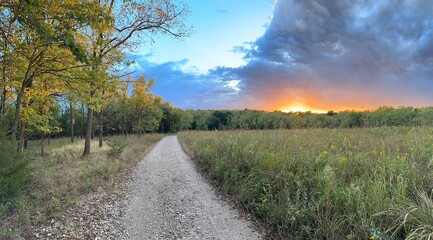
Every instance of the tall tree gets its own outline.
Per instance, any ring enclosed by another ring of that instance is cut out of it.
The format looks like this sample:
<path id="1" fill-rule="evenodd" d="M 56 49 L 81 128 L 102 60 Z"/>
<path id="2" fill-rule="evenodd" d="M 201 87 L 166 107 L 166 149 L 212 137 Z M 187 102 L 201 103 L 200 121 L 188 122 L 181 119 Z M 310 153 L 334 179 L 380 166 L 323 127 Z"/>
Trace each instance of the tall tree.
<path id="1" fill-rule="evenodd" d="M 150 119 L 146 119 L 147 115 L 151 113 L 154 108 L 153 104 L 154 98 L 153 94 L 149 92 L 151 88 L 154 84 L 154 79 L 151 79 L 147 82 L 143 76 L 134 82 L 133 86 L 133 90 L 130 100 L 129 98 L 129 103 L 131 107 L 132 111 L 133 117 L 132 125 L 133 131 L 141 136 L 147 129 L 147 124 Z"/>
<path id="2" fill-rule="evenodd" d="M 10 94 L 12 72 L 12 68 L 13 50 L 11 44 L 12 39 L 14 36 L 14 26 L 15 24 L 13 20 L 14 16 L 10 11 L 6 11 L 0 7 L 0 65 L 1 69 L 0 73 L 1 77 L 0 88 L 1 93 L 0 100 L 0 120 L 5 120 L 7 109 L 7 102 L 9 98 Z"/>
<path id="3" fill-rule="evenodd" d="M 57 75 L 73 67 L 77 63 L 72 56 L 74 53 L 75 59 L 82 58 L 81 51 L 75 41 L 74 35 L 81 25 L 93 19 L 88 17 L 89 9 L 92 9 L 88 3 L 84 3 L 78 0 L 73 0 L 66 2 L 44 0 L 32 1 L 10 1 L 1 2 L 0 11 L 2 12 L 0 26 L 3 35 L 6 36 L 8 23 L 13 28 L 14 38 L 4 38 L 8 48 L 12 49 L 14 55 L 20 63 L 16 65 L 19 71 L 14 77 L 12 85 L 15 92 L 15 110 L 14 119 L 12 123 L 11 137 L 15 140 L 17 131 L 19 125 L 24 126 L 26 125 L 20 122 L 20 109 L 22 106 L 22 101 L 25 91 L 32 88 L 35 78 L 48 74 L 52 74 Z M 3 91 L 4 96 L 8 91 Z M 20 129 L 21 134 L 24 129 Z"/>
<path id="4" fill-rule="evenodd" d="M 20 116 L 22 124 L 25 124 L 33 134 L 41 135 L 41 155 L 44 156 L 44 138 L 48 135 L 60 132 L 62 128 L 58 127 L 60 123 L 56 121 L 56 115 L 59 115 L 60 104 L 58 102 L 55 98 L 61 94 L 64 90 L 64 86 L 60 82 L 54 81 L 47 76 L 46 77 L 35 79 L 35 88 L 29 89 L 25 92 L 23 99 L 24 105 L 20 110 L 21 112 Z M 24 138 L 22 135 L 19 142 L 19 148 L 23 148 Z M 20 132 L 25 135 L 25 129 L 21 128 Z"/>
<path id="5" fill-rule="evenodd" d="M 74 130 L 75 120 L 73 112 L 74 112 L 73 109 L 73 105 L 71 101 L 70 103 L 70 123 L 71 131 L 70 135 L 71 137 L 71 143 L 74 143 L 74 137 L 75 139 Z"/>
<path id="6" fill-rule="evenodd" d="M 185 25 L 183 20 L 188 13 L 188 8 L 184 5 L 176 5 L 174 0 L 153 0 L 133 1 L 111 0 L 99 0 L 101 8 L 105 10 L 99 17 L 100 21 L 96 24 L 91 25 L 86 32 L 89 56 L 91 56 L 91 76 L 97 76 L 93 74 L 101 69 L 108 69 L 116 63 L 110 60 L 113 56 L 126 49 L 136 47 L 139 43 L 143 42 L 144 37 L 162 33 L 178 38 L 188 35 L 189 30 Z M 93 113 L 101 107 L 96 104 L 88 105 L 88 110 L 83 157 L 90 153 L 90 144 L 92 128 Z M 97 78 L 88 78 L 89 99 L 93 99 L 106 90 L 100 83 Z"/>

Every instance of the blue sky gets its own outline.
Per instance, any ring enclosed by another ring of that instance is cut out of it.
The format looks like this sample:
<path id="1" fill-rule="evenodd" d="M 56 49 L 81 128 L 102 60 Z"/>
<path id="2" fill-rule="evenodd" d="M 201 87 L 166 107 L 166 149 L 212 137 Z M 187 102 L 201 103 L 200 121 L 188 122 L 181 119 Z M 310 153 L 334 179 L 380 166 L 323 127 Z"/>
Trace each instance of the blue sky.
<path id="1" fill-rule="evenodd" d="M 370 0 L 348 1 L 322 0 L 220 0 L 185 0 L 192 11 L 186 22 L 194 26 L 194 34 L 181 41 L 159 36 L 153 45 L 143 44 L 135 55 L 135 73 L 157 78 L 153 91 L 178 107 L 198 109 L 240 109 L 285 110 L 305 108 L 315 110 L 372 109 L 381 106 L 424 106 L 433 105 L 433 6 L 429 0 Z"/>
<path id="2" fill-rule="evenodd" d="M 188 59 L 188 66 L 194 71 L 205 73 L 209 70 L 218 66 L 235 67 L 241 66 L 244 62 L 242 59 L 243 55 L 233 51 L 234 46 L 242 46 L 245 42 L 254 41 L 264 33 L 266 29 L 264 25 L 268 24 L 273 11 L 273 0 L 190 0 L 185 2 L 189 6 L 191 13 L 187 20 L 187 24 L 193 27 L 193 34 L 189 37 L 182 40 L 178 40 L 162 36 L 156 39 L 152 46 L 146 45 L 141 46 L 139 50 L 140 54 L 144 55 L 148 55 L 147 60 L 158 63 Z"/>

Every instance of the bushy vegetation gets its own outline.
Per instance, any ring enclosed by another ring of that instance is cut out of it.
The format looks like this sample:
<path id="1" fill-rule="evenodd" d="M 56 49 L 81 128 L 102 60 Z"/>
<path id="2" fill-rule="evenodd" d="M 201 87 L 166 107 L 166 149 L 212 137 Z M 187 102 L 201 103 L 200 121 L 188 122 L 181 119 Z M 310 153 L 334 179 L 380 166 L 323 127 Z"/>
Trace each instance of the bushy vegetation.
<path id="1" fill-rule="evenodd" d="M 28 166 L 29 163 L 28 158 L 23 157 L 23 155 L 16 152 L 16 147 L 5 135 L 3 131 L 0 131 L 0 203 L 0 232 L 3 227 L 3 217 L 6 212 L 10 207 L 15 205 L 14 200 L 19 197 L 27 186 L 31 182 L 32 178 L 31 170 Z"/>
<path id="2" fill-rule="evenodd" d="M 255 129 L 295 129 L 318 128 L 349 128 L 395 126 L 433 126 L 433 107 L 416 108 L 408 107 L 395 108 L 389 107 L 381 107 L 373 111 L 349 111 L 335 112 L 331 111 L 321 114 L 306 112 L 270 112 L 250 110 L 217 111 L 211 110 L 183 110 L 176 108 L 156 97 L 152 93 L 148 92 L 141 96 L 142 100 L 146 98 L 152 99 L 144 102 L 142 111 L 146 118 L 137 119 L 139 115 L 133 112 L 137 104 L 133 96 L 129 97 L 119 96 L 109 103 L 104 110 L 103 121 L 103 132 L 109 135 L 138 133 L 137 129 L 147 132 L 173 133 L 185 130 L 223 130 L 244 129 L 248 130 Z M 69 136 L 71 132 L 71 109 L 67 107 L 64 111 L 52 112 L 58 116 L 53 116 L 62 131 L 51 135 L 53 136 Z M 75 124 L 75 135 L 84 137 L 84 127 L 86 120 L 86 109 L 79 105 L 79 109 L 74 107 L 72 111 Z M 95 122 L 95 136 L 100 132 Z M 30 138 L 39 138 L 39 135 L 33 135 L 29 132 Z"/>
<path id="3" fill-rule="evenodd" d="M 270 112 L 250 110 L 218 111 L 201 110 L 197 111 L 185 111 L 185 115 L 190 115 L 190 117 L 184 117 L 183 120 L 191 119 L 190 123 L 183 126 L 189 126 L 183 129 L 201 130 L 252 129 L 294 129 L 317 128 L 346 128 L 369 127 L 394 126 L 429 126 L 433 124 L 433 107 L 427 107 L 422 108 L 404 107 L 396 108 L 390 107 L 381 107 L 372 111 L 344 111 L 338 112 L 330 111 L 326 113 L 296 112 L 291 112 L 287 113 L 278 111 Z"/>
<path id="4" fill-rule="evenodd" d="M 382 128 L 286 130 L 246 131 L 183 132 L 179 134 L 182 143 L 191 153 L 199 164 L 222 189 L 232 195 L 252 212 L 266 223 L 278 236 L 289 239 L 399 239 L 407 237 L 414 239 L 421 239 L 431 235 L 433 204 L 431 196 L 433 185 L 433 129 L 429 127 L 386 127 Z"/>
<path id="5" fill-rule="evenodd" d="M 2 153 L 0 159 L 0 204 L 4 204 L 10 200 L 18 196 L 31 180 L 30 170 L 28 166 L 29 161 L 20 154 L 16 152 L 16 146 L 12 144 L 9 140 L 5 140 L 5 136 L 0 136 L 0 152 Z"/>

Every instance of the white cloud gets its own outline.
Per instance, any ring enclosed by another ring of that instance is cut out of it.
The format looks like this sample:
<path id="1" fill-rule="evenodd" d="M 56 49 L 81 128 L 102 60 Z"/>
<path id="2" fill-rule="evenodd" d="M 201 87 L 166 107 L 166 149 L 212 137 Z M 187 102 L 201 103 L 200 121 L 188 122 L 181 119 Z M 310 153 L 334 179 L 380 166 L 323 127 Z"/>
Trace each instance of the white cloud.
<path id="1" fill-rule="evenodd" d="M 230 80 L 232 81 L 228 81 L 225 85 L 225 87 L 231 88 L 232 89 L 238 92 L 240 91 L 240 82 L 242 81 L 238 80 Z"/>

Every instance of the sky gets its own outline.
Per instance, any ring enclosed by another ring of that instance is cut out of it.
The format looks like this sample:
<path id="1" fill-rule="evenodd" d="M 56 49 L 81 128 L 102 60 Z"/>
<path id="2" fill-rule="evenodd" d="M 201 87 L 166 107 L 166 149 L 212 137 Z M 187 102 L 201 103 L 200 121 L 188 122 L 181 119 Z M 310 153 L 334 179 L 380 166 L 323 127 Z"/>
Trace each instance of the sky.
<path id="1" fill-rule="evenodd" d="M 191 11 L 186 21 L 193 26 L 194 32 L 190 37 L 180 40 L 159 36 L 152 45 L 144 44 L 131 56 L 136 61 L 131 67 L 139 74 L 157 79 L 153 91 L 177 107 L 185 109 L 245 109 L 294 111 L 303 110 L 321 111 L 364 110 L 374 109 L 380 106 L 409 106 L 420 107 L 433 105 L 433 5 L 429 0 L 237 0 L 185 0 Z"/>

